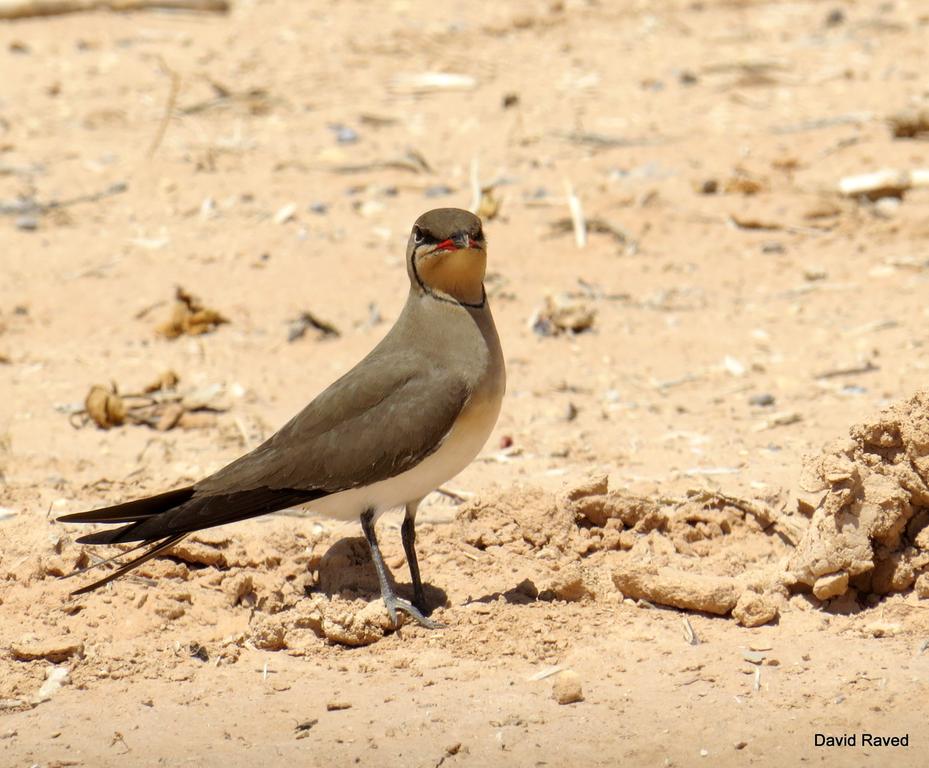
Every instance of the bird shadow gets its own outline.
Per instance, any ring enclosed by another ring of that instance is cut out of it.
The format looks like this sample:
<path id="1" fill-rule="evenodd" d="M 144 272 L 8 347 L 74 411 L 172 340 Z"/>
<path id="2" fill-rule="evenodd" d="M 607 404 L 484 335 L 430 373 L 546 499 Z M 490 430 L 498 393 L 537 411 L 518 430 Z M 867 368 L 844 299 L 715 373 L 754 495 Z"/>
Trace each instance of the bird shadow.
<path id="1" fill-rule="evenodd" d="M 325 553 L 318 563 L 316 583 L 308 591 L 312 593 L 322 593 L 328 597 L 339 596 L 362 597 L 368 599 L 381 596 L 377 574 L 367 542 L 363 537 L 350 537 L 338 540 Z M 432 608 L 449 605 L 446 591 L 424 581 L 423 586 L 427 607 Z M 399 597 L 412 601 L 413 597 L 413 589 L 411 581 L 397 581 L 391 571 L 391 579 Z M 408 573 L 406 562 L 399 567 Z"/>
<path id="2" fill-rule="evenodd" d="M 505 591 L 498 591 L 475 598 L 470 598 L 463 604 L 488 603 L 495 602 L 501 598 L 507 603 L 513 605 L 525 605 L 541 600 L 545 601 L 550 598 L 544 593 L 539 593 L 534 583 L 529 579 L 525 579 L 514 587 Z"/>

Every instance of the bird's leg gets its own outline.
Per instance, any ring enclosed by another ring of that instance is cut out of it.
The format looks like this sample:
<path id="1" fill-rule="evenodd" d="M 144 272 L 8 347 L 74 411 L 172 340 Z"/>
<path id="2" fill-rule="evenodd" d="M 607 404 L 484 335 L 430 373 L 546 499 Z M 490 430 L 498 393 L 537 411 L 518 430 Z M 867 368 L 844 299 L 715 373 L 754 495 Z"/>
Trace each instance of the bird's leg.
<path id="1" fill-rule="evenodd" d="M 422 613 L 427 610 L 424 591 L 421 578 L 415 546 L 415 518 L 420 500 L 406 504 L 405 516 L 401 529 L 401 536 L 412 580 L 414 596 L 413 603 Z"/>
<path id="2" fill-rule="evenodd" d="M 368 509 L 360 516 L 363 531 L 369 546 L 378 577 L 382 597 L 394 627 L 399 627 L 397 612 L 399 610 L 405 612 L 423 626 L 431 629 L 439 626 L 438 624 L 425 617 L 420 610 L 407 601 L 402 599 L 397 596 L 391 583 L 389 574 L 379 549 L 374 528 L 374 509 Z"/>

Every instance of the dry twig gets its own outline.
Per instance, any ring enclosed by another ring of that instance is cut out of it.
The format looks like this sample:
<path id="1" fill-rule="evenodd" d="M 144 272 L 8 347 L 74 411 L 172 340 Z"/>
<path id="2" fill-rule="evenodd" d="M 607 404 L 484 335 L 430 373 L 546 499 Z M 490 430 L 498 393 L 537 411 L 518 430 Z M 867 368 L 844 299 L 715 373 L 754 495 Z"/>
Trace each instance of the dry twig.
<path id="1" fill-rule="evenodd" d="M 58 15 L 97 10 L 106 10 L 122 12 L 153 9 L 172 10 L 186 10 L 200 12 L 215 12 L 224 13 L 229 11 L 230 7 L 228 0 L 0 0 L 0 20 Z"/>
<path id="2" fill-rule="evenodd" d="M 565 186 L 576 246 L 580 249 L 585 247 L 587 242 L 587 226 L 580 199 L 576 194 L 570 181 L 565 180 Z"/>
<path id="3" fill-rule="evenodd" d="M 175 107 L 177 96 L 180 88 L 181 78 L 179 74 L 173 70 L 169 68 L 163 58 L 159 56 L 158 61 L 162 72 L 168 75 L 170 79 L 170 83 L 169 92 L 158 128 L 148 149 L 147 155 L 150 159 L 157 150 L 161 143 L 165 134 Z"/>
<path id="4" fill-rule="evenodd" d="M 0 203 L 0 215 L 44 214 L 55 210 L 86 202 L 97 202 L 101 200 L 127 191 L 128 185 L 124 182 L 117 182 L 99 192 L 76 196 L 62 200 L 53 200 L 47 203 L 43 203 L 30 198 L 11 204 Z"/>

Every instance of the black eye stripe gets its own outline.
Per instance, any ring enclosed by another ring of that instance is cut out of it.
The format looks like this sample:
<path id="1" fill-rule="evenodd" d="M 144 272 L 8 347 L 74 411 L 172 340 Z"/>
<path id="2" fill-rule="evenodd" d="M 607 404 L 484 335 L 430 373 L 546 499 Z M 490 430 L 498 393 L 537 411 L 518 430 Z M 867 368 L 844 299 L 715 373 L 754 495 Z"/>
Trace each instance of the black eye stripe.
<path id="1" fill-rule="evenodd" d="M 417 227 L 413 231 L 413 239 L 416 244 L 435 244 L 453 238 L 455 235 L 449 235 L 446 237 L 437 236 L 430 232 Z M 466 233 L 468 237 L 480 242 L 484 242 L 485 238 L 483 231 L 479 231 Z"/>

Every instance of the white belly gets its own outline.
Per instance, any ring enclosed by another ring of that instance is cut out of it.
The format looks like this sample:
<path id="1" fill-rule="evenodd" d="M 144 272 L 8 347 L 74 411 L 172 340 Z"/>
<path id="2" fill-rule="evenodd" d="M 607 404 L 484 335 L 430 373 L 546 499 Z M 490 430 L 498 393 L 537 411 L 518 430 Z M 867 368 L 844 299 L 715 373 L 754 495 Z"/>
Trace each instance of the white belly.
<path id="1" fill-rule="evenodd" d="M 367 509 L 374 509 L 376 514 L 419 500 L 456 475 L 470 463 L 482 448 L 495 425 L 500 408 L 500 397 L 490 401 L 469 407 L 462 415 L 438 449 L 413 468 L 394 477 L 370 485 L 333 494 L 308 505 L 309 512 L 342 520 L 355 520 Z"/>

